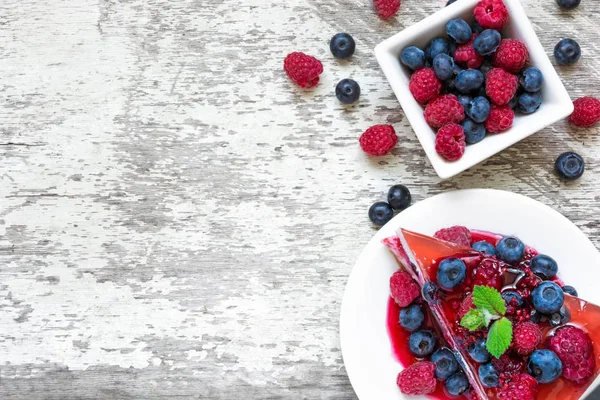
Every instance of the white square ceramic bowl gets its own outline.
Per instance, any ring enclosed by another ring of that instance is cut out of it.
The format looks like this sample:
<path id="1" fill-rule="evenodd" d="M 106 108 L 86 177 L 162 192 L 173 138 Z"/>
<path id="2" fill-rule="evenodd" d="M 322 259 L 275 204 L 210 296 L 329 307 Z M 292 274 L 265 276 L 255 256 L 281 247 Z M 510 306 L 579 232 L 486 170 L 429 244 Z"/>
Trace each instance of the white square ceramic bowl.
<path id="1" fill-rule="evenodd" d="M 453 162 L 446 161 L 435 150 L 435 131 L 426 123 L 423 113 L 424 109 L 413 97 L 409 89 L 410 71 L 399 62 L 399 54 L 405 47 L 413 45 L 424 49 L 429 41 L 438 36 L 446 36 L 445 27 L 448 21 L 455 18 L 463 18 L 469 23 L 474 20 L 473 11 L 479 0 L 460 0 L 454 3 L 377 45 L 375 49 L 375 55 L 429 159 L 440 178 L 445 179 L 452 177 L 479 163 L 519 141 L 571 114 L 573 110 L 572 102 L 565 88 L 545 52 L 519 0 L 503 0 L 510 13 L 510 21 L 502 32 L 503 36 L 521 40 L 527 45 L 530 55 L 530 64 L 540 69 L 544 75 L 543 102 L 538 111 L 529 115 L 516 114 L 513 127 L 505 133 L 497 134 L 489 134 L 479 143 L 467 146 L 466 152 L 460 160 Z"/>

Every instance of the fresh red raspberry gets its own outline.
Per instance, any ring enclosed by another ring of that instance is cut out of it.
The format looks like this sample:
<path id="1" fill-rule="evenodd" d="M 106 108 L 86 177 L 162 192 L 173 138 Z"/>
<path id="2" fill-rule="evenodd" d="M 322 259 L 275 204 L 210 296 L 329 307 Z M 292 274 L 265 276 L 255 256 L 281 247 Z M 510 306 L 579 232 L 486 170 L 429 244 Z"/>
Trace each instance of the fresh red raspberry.
<path id="1" fill-rule="evenodd" d="M 435 143 L 435 151 L 448 161 L 455 161 L 461 158 L 465 151 L 466 145 L 464 131 L 461 125 L 452 123 L 446 125 L 439 130 L 436 136 Z"/>
<path id="2" fill-rule="evenodd" d="M 580 127 L 589 127 L 594 125 L 600 121 L 600 100 L 592 97 L 583 97 L 573 101 L 574 109 L 568 120 L 573 124 Z"/>
<path id="3" fill-rule="evenodd" d="M 524 373 L 516 376 L 500 387 L 497 394 L 499 400 L 535 400 L 537 392 L 537 380 L 530 375 Z"/>
<path id="4" fill-rule="evenodd" d="M 473 43 L 477 35 L 473 34 L 470 41 L 467 42 L 458 46 L 454 54 L 454 60 L 460 65 L 467 68 L 476 69 L 480 67 L 484 60 L 484 56 L 480 55 L 474 50 Z"/>
<path id="5" fill-rule="evenodd" d="M 284 59 L 284 69 L 289 78 L 302 88 L 311 88 L 317 85 L 319 81 L 319 76 L 323 71 L 323 65 L 318 59 L 300 52 L 292 52 Z"/>
<path id="6" fill-rule="evenodd" d="M 516 288 L 524 299 L 530 299 L 531 293 L 534 289 L 541 281 L 543 280 L 536 275 L 532 273 L 530 269 L 524 271 L 526 275 L 517 281 Z"/>
<path id="7" fill-rule="evenodd" d="M 567 325 L 558 329 L 553 336 L 548 339 L 548 348 L 556 353 L 563 364 L 563 377 L 568 380 L 578 384 L 586 383 L 593 375 L 596 364 L 596 360 L 591 339 L 587 333 L 578 327 Z"/>
<path id="8" fill-rule="evenodd" d="M 440 94 L 442 86 L 440 82 L 431 68 L 422 68 L 414 73 L 411 77 L 409 85 L 409 88 L 414 97 L 419 103 L 424 104 L 435 98 Z"/>
<path id="9" fill-rule="evenodd" d="M 492 102 L 497 105 L 503 105 L 508 104 L 515 95 L 518 88 L 518 77 L 505 71 L 501 68 L 493 68 L 488 73 L 486 77 L 486 93 Z"/>
<path id="10" fill-rule="evenodd" d="M 424 115 L 427 122 L 432 128 L 439 128 L 449 123 L 461 123 L 465 118 L 464 108 L 458 100 L 456 96 L 448 93 L 447 95 L 443 95 L 428 103 L 425 109 Z"/>
<path id="11" fill-rule="evenodd" d="M 470 292 L 467 296 L 461 303 L 458 310 L 458 318 L 459 320 L 463 318 L 468 312 L 470 310 L 473 308 L 473 296 Z"/>
<path id="12" fill-rule="evenodd" d="M 513 339 L 512 344 L 515 350 L 521 355 L 526 355 L 531 354 L 542 341 L 542 333 L 540 327 L 536 324 L 530 321 L 528 321 L 516 325 L 513 334 Z"/>
<path id="13" fill-rule="evenodd" d="M 529 60 L 529 53 L 525 44 L 517 39 L 503 39 L 493 57 L 493 66 L 502 68 L 511 73 L 519 73 L 528 62 Z"/>
<path id="14" fill-rule="evenodd" d="M 413 279 L 408 272 L 402 271 L 397 271 L 390 277 L 390 286 L 391 296 L 400 307 L 406 307 L 412 303 L 412 301 L 420 296 L 420 290 L 418 284 Z"/>
<path id="15" fill-rule="evenodd" d="M 472 239 L 471 233 L 469 229 L 463 226 L 455 226 L 439 230 L 435 233 L 433 237 L 442 240 L 453 243 L 458 245 L 470 247 Z"/>
<path id="16" fill-rule="evenodd" d="M 382 125 L 376 125 L 369 128 L 360 136 L 359 141 L 360 145 L 364 152 L 370 155 L 377 156 L 385 155 L 393 149 L 397 142 L 397 138 L 394 127 L 390 125 L 380 124 Z"/>
<path id="17" fill-rule="evenodd" d="M 393 16 L 397 13 L 399 9 L 401 4 L 401 0 L 373 0 L 376 11 L 380 18 L 385 19 L 391 18 Z"/>
<path id="18" fill-rule="evenodd" d="M 473 285 L 484 286 L 492 287 L 498 290 L 502 289 L 503 283 L 503 275 L 500 263 L 496 259 L 492 258 L 486 258 L 482 260 L 478 267 L 473 270 Z"/>
<path id="19" fill-rule="evenodd" d="M 474 10 L 474 14 L 477 21 L 484 29 L 493 29 L 500 30 L 506 25 L 509 19 L 509 12 L 502 0 L 481 0 Z"/>
<path id="20" fill-rule="evenodd" d="M 521 374 L 525 369 L 525 361 L 512 357 L 505 353 L 499 358 L 493 358 L 491 362 L 494 367 L 499 374 L 501 384 L 508 382 Z"/>
<path id="21" fill-rule="evenodd" d="M 408 395 L 424 395 L 432 393 L 436 387 L 437 381 L 434 374 L 436 367 L 434 363 L 426 361 L 421 361 L 410 366 L 399 373 L 397 377 L 397 384 L 401 392 Z"/>
<path id="22" fill-rule="evenodd" d="M 497 106 L 499 105 L 492 104 L 490 114 L 488 118 L 485 122 L 485 126 L 488 132 L 493 133 L 501 133 L 506 131 L 512 126 L 514 118 L 514 111 L 507 105 Z"/>

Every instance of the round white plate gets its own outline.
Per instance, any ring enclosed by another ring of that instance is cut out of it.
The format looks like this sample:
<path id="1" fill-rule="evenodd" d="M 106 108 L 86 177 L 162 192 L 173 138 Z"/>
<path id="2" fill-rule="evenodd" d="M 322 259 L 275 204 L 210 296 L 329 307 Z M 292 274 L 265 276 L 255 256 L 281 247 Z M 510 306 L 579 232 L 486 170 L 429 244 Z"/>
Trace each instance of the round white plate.
<path id="1" fill-rule="evenodd" d="M 340 325 L 341 347 L 346 370 L 355 391 L 360 400 L 400 400 L 409 399 L 400 393 L 395 383 L 396 376 L 403 369 L 393 356 L 386 326 L 386 316 L 389 291 L 389 278 L 398 267 L 395 257 L 380 241 L 393 234 L 400 227 L 431 235 L 441 228 L 457 225 L 504 234 L 514 234 L 539 251 L 553 257 L 559 263 L 559 275 L 564 282 L 575 287 L 582 298 L 600 305 L 600 294 L 597 284 L 600 279 L 600 253 L 584 234 L 571 222 L 559 213 L 532 199 L 509 192 L 486 189 L 472 189 L 441 194 L 417 203 L 399 214 L 376 234 L 365 247 L 354 267 L 347 283 L 342 305 Z"/>

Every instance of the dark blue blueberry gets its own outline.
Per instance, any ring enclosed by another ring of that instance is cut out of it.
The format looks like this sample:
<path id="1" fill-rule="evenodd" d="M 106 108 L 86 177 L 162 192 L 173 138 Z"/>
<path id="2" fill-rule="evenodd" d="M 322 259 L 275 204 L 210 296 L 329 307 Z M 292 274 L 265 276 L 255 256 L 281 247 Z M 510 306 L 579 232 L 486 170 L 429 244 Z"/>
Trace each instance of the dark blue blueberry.
<path id="1" fill-rule="evenodd" d="M 490 70 L 494 68 L 494 67 L 491 61 L 486 59 L 482 64 L 479 69 L 481 71 L 485 78 Z"/>
<path id="2" fill-rule="evenodd" d="M 466 266 L 464 262 L 457 258 L 446 258 L 439 265 L 436 277 L 439 285 L 447 290 L 451 290 L 461 285 L 464 281 L 466 277 Z"/>
<path id="3" fill-rule="evenodd" d="M 330 50 L 334 57 L 341 59 L 346 59 L 350 57 L 354 54 L 356 46 L 355 42 L 352 36 L 347 33 L 338 33 L 331 38 L 330 45 Z"/>
<path id="4" fill-rule="evenodd" d="M 431 281 L 426 281 L 423 286 L 422 293 L 423 298 L 429 303 L 437 303 L 440 299 L 442 294 L 438 285 Z"/>
<path id="5" fill-rule="evenodd" d="M 491 29 L 486 29 L 477 36 L 473 43 L 473 47 L 475 51 L 481 55 L 489 55 L 495 52 L 500 44 L 501 40 L 501 35 L 497 30 Z"/>
<path id="6" fill-rule="evenodd" d="M 547 319 L 547 316 L 544 314 L 534 309 L 534 310 L 531 311 L 530 318 L 531 322 L 538 324 L 539 324 Z"/>
<path id="7" fill-rule="evenodd" d="M 425 319 L 425 315 L 422 308 L 419 304 L 413 304 L 403 309 L 402 308 L 399 314 L 399 321 L 401 326 L 409 332 L 413 332 L 420 328 L 423 324 Z"/>
<path id="8" fill-rule="evenodd" d="M 480 252 L 490 256 L 496 256 L 495 246 L 486 241 L 478 241 L 478 242 L 473 243 L 472 248 Z"/>
<path id="9" fill-rule="evenodd" d="M 504 290 L 501 295 L 502 297 L 505 301 L 507 305 L 511 305 L 517 307 L 521 307 L 523 304 L 523 299 L 521 295 L 516 291 L 512 290 Z"/>
<path id="10" fill-rule="evenodd" d="M 523 71 L 519 81 L 521 86 L 525 91 L 530 92 L 536 92 L 540 91 L 543 85 L 544 80 L 542 72 L 538 68 L 534 67 L 529 67 Z"/>
<path id="11" fill-rule="evenodd" d="M 536 256 L 531 260 L 530 267 L 533 273 L 539 276 L 544 279 L 551 279 L 557 274 L 558 270 L 558 264 L 554 259 L 546 255 L 540 254 Z"/>
<path id="12" fill-rule="evenodd" d="M 400 59 L 401 59 L 402 64 L 413 70 L 416 70 L 425 67 L 425 53 L 420 49 L 415 46 L 411 46 L 402 50 Z"/>
<path id="13" fill-rule="evenodd" d="M 471 96 L 462 94 L 457 95 L 458 102 L 460 102 L 466 112 L 466 109 L 469 104 L 473 98 Z"/>
<path id="14" fill-rule="evenodd" d="M 499 374 L 494 367 L 491 362 L 479 365 L 478 371 L 479 377 L 481 382 L 485 387 L 492 388 L 499 386 Z"/>
<path id="15" fill-rule="evenodd" d="M 579 6 L 581 1 L 582 0 L 556 0 L 556 1 L 560 8 L 564 9 L 565 10 L 572 10 Z"/>
<path id="16" fill-rule="evenodd" d="M 550 383 L 556 380 L 562 373 L 562 363 L 556 354 L 549 350 L 544 349 L 542 350 L 537 350 L 532 353 L 529 359 L 527 366 L 529 374 L 535 378 L 540 383 Z"/>
<path id="17" fill-rule="evenodd" d="M 454 61 L 448 54 L 440 53 L 434 58 L 433 63 L 433 68 L 436 75 L 441 81 L 448 79 L 454 75 Z"/>
<path id="18" fill-rule="evenodd" d="M 472 28 L 472 32 L 478 34 L 479 34 L 484 30 L 482 26 L 476 21 L 474 21 L 471 26 Z"/>
<path id="19" fill-rule="evenodd" d="M 487 131 L 484 124 L 476 123 L 470 119 L 466 119 L 462 124 L 465 136 L 465 141 L 470 144 L 474 144 L 480 142 L 485 136 Z"/>
<path id="20" fill-rule="evenodd" d="M 450 41 L 448 39 L 439 37 L 432 40 L 429 44 L 425 51 L 425 54 L 427 61 L 432 62 L 437 55 L 442 53 L 450 55 L 451 51 Z"/>
<path id="21" fill-rule="evenodd" d="M 419 357 L 425 357 L 431 354 L 435 349 L 437 342 L 437 340 L 434 334 L 431 330 L 421 330 L 412 333 L 409 338 L 409 349 L 414 356 Z"/>
<path id="22" fill-rule="evenodd" d="M 411 203 L 411 194 L 408 188 L 403 185 L 399 184 L 391 187 L 388 192 L 388 202 L 393 209 L 400 211 L 406 209 Z"/>
<path id="23" fill-rule="evenodd" d="M 389 204 L 385 202 L 376 202 L 370 207 L 369 212 L 369 218 L 375 225 L 382 226 L 389 222 L 393 217 L 393 210 Z"/>
<path id="24" fill-rule="evenodd" d="M 478 123 L 482 123 L 486 121 L 489 116 L 490 112 L 490 103 L 485 97 L 479 96 L 472 100 L 468 106 L 467 105 L 466 113 L 474 122 Z"/>
<path id="25" fill-rule="evenodd" d="M 569 322 L 571 318 L 571 314 L 569 310 L 566 306 L 567 305 L 563 305 L 558 312 L 552 314 L 549 318 L 549 322 L 552 327 L 556 327 L 561 326 Z"/>
<path id="26" fill-rule="evenodd" d="M 456 89 L 463 94 L 467 94 L 476 91 L 481 88 L 484 81 L 483 74 L 478 70 L 471 69 L 467 69 L 460 72 L 457 76 L 455 82 Z"/>
<path id="27" fill-rule="evenodd" d="M 465 43 L 469 41 L 472 35 L 472 30 L 468 23 L 462 19 L 452 19 L 447 23 L 446 28 L 446 32 L 448 36 L 452 38 L 455 42 L 460 43 Z"/>
<path id="28" fill-rule="evenodd" d="M 465 374 L 461 371 L 454 374 L 447 379 L 444 383 L 445 388 L 447 392 L 451 395 L 455 396 L 459 396 L 468 390 L 470 386 L 468 379 Z"/>
<path id="29" fill-rule="evenodd" d="M 563 291 L 563 292 L 572 296 L 578 297 L 578 293 L 576 289 L 572 286 L 568 285 L 566 285 L 562 287 Z"/>
<path id="30" fill-rule="evenodd" d="M 510 108 L 515 109 L 518 104 L 519 96 L 518 94 L 514 94 L 516 95 L 510 100 L 508 104 Z"/>
<path id="31" fill-rule="evenodd" d="M 361 91 L 359 84 L 355 81 L 351 79 L 342 79 L 337 85 L 335 91 L 337 97 L 339 101 L 345 104 L 350 104 L 355 102 L 359 99 Z"/>
<path id="32" fill-rule="evenodd" d="M 474 342 L 470 343 L 467 347 L 467 351 L 472 359 L 477 362 L 482 363 L 488 362 L 492 358 L 486 348 L 486 343 L 485 338 L 479 338 Z"/>
<path id="33" fill-rule="evenodd" d="M 510 264 L 516 264 L 520 262 L 523 258 L 525 254 L 525 246 L 521 240 L 513 236 L 508 236 L 503 238 L 497 243 L 496 248 L 496 253 L 498 257 L 503 261 Z"/>
<path id="34" fill-rule="evenodd" d="M 550 281 L 544 281 L 537 285 L 532 292 L 532 302 L 535 309 L 544 314 L 552 314 L 558 312 L 564 303 L 564 293 L 561 287 L 555 283 Z"/>
<path id="35" fill-rule="evenodd" d="M 542 96 L 541 92 L 532 93 L 526 92 L 519 96 L 518 101 L 518 110 L 524 114 L 530 114 L 535 112 L 540 106 L 542 102 Z"/>
<path id="36" fill-rule="evenodd" d="M 458 370 L 459 366 L 452 351 L 447 348 L 441 348 L 433 353 L 431 357 L 430 361 L 434 363 L 436 366 L 435 374 L 436 378 L 443 381 L 447 379 L 452 375 Z"/>
<path id="37" fill-rule="evenodd" d="M 573 64 L 577 62 L 581 56 L 581 49 L 579 45 L 576 41 L 567 38 L 559 41 L 554 50 L 554 54 L 558 64 L 563 65 L 568 65 Z"/>
<path id="38" fill-rule="evenodd" d="M 576 153 L 572 152 L 565 152 L 558 157 L 555 163 L 555 169 L 560 177 L 568 181 L 573 181 L 579 179 L 583 174 L 585 170 L 585 163 L 581 156 Z"/>

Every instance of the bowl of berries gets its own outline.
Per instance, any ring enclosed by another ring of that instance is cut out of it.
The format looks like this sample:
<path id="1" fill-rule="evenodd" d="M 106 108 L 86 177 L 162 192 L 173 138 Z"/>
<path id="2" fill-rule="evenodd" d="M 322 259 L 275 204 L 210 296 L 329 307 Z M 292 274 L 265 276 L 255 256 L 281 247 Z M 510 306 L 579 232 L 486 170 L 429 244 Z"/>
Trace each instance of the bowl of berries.
<path id="1" fill-rule="evenodd" d="M 375 55 L 435 171 L 443 180 L 458 174 L 525 138 L 570 115 L 573 110 L 573 103 L 540 42 L 519 0 L 459 0 L 379 44 L 375 49 Z"/>

